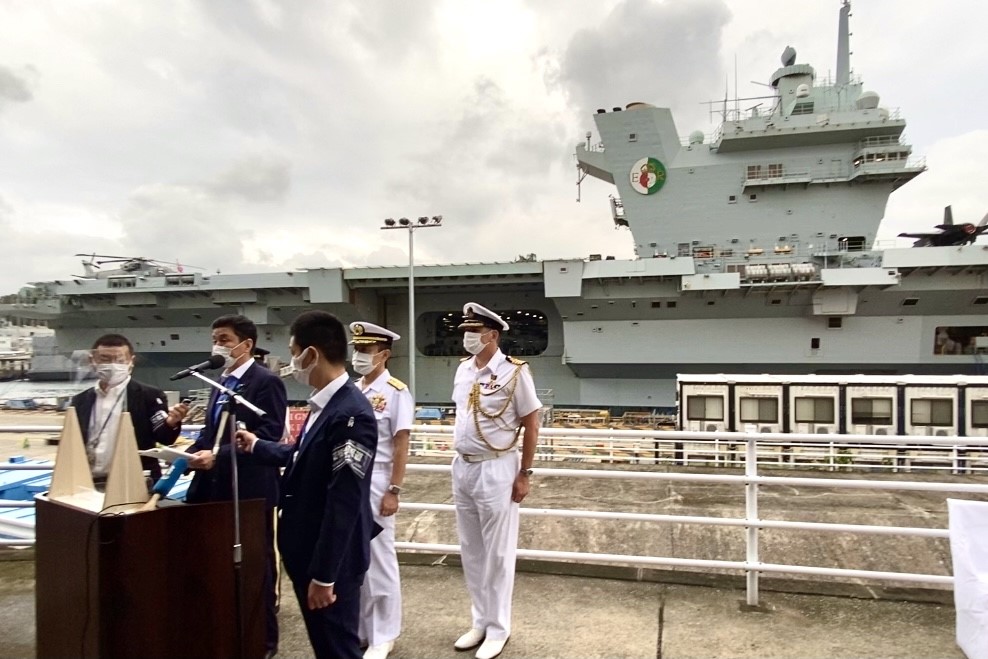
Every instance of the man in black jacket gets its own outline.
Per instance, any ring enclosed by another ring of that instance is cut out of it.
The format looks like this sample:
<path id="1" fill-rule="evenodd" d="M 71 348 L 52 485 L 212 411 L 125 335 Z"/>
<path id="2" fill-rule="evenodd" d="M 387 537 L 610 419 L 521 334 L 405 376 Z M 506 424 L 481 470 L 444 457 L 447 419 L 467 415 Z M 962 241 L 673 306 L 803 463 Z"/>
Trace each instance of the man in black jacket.
<path id="1" fill-rule="evenodd" d="M 169 411 L 166 395 L 159 389 L 140 383 L 131 377 L 134 364 L 133 346 L 127 338 L 119 334 L 106 334 L 95 340 L 90 353 L 91 363 L 98 377 L 97 385 L 72 397 L 71 403 L 78 417 L 92 473 L 98 488 L 102 489 L 109 469 L 123 411 L 130 413 L 139 450 L 152 449 L 158 443 L 169 445 L 176 440 L 181 429 L 181 421 L 188 410 L 184 404 L 177 404 Z M 161 475 L 158 460 L 150 458 L 142 458 L 142 464 L 156 481 Z"/>
<path id="2" fill-rule="evenodd" d="M 255 362 L 253 356 L 256 350 L 257 328 L 253 321 L 241 315 L 228 315 L 216 319 L 212 324 L 213 354 L 222 355 L 226 362 L 221 382 L 266 413 L 262 416 L 241 407 L 236 410 L 237 422 L 265 440 L 279 442 L 284 433 L 287 405 L 286 389 L 279 376 Z M 196 471 L 186 497 L 188 504 L 232 500 L 232 462 L 229 425 L 224 423 L 228 409 L 226 396 L 214 390 L 206 410 L 205 425 L 198 439 L 188 451 L 191 455 L 189 466 Z M 274 546 L 274 529 L 273 510 L 278 500 L 278 468 L 260 463 L 251 456 L 237 455 L 238 493 L 241 500 L 261 498 L 266 502 L 265 610 L 266 614 L 266 657 L 277 654 L 278 636 L 276 581 L 277 567 Z"/>
<path id="3" fill-rule="evenodd" d="M 330 313 L 311 310 L 300 315 L 291 326 L 290 348 L 296 380 L 315 389 L 309 400 L 310 413 L 301 436 L 295 444 L 282 444 L 243 430 L 237 433 L 238 447 L 260 462 L 286 467 L 281 483 L 278 541 L 283 560 L 294 587 L 316 658 L 361 659 L 358 634 L 359 614 L 359 591 L 370 561 L 369 543 L 375 526 L 369 504 L 371 475 L 377 442 L 377 425 L 372 407 L 365 396 L 352 383 L 346 370 L 347 337 L 342 323 Z"/>

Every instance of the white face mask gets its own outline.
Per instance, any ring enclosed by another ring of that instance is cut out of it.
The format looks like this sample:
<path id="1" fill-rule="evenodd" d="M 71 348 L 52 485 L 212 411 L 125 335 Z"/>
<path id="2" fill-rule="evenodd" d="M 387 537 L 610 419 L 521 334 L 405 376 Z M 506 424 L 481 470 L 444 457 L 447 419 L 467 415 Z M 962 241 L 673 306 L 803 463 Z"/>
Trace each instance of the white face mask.
<path id="1" fill-rule="evenodd" d="M 95 368 L 98 379 L 108 387 L 113 387 L 118 385 L 125 381 L 130 374 L 131 364 L 97 364 Z"/>
<path id="2" fill-rule="evenodd" d="M 227 369 L 231 368 L 240 357 L 236 358 L 231 355 L 233 349 L 241 345 L 243 341 L 232 347 L 233 348 L 220 345 L 213 345 L 211 355 L 221 355 L 224 359 L 224 368 Z"/>
<path id="3" fill-rule="evenodd" d="M 351 361 L 353 367 L 356 372 L 361 375 L 367 375 L 374 371 L 378 364 L 375 362 L 375 355 L 367 353 L 358 352 L 354 352 Z"/>
<path id="4" fill-rule="evenodd" d="M 303 360 L 303 356 L 308 349 L 308 347 L 298 355 L 291 358 L 291 365 L 293 369 L 292 375 L 296 381 L 305 386 L 311 386 L 310 379 L 310 375 L 318 360 L 317 354 L 308 366 L 303 368 L 301 365 Z"/>
<path id="5" fill-rule="evenodd" d="M 464 333 L 463 338 L 463 345 L 465 350 L 472 355 L 476 355 L 483 351 L 486 346 L 482 339 L 482 334 L 478 332 L 471 332 L 469 331 Z"/>

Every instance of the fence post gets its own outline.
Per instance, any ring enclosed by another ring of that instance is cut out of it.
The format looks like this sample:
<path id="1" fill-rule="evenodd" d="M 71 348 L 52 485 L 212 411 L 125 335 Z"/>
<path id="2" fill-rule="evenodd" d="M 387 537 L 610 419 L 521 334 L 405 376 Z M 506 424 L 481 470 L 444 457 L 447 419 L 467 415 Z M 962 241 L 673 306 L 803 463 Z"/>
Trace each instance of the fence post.
<path id="1" fill-rule="evenodd" d="M 747 605 L 752 606 L 759 606 L 759 572 L 753 567 L 759 563 L 758 526 L 748 525 L 746 529 L 746 562 L 749 566 L 746 570 L 746 589 Z M 754 427 L 746 428 L 746 440 L 745 474 L 749 479 L 758 476 L 757 463 L 757 440 Z M 745 519 L 750 523 L 758 521 L 758 485 L 752 481 L 745 484 L 745 500 L 746 508 Z"/>

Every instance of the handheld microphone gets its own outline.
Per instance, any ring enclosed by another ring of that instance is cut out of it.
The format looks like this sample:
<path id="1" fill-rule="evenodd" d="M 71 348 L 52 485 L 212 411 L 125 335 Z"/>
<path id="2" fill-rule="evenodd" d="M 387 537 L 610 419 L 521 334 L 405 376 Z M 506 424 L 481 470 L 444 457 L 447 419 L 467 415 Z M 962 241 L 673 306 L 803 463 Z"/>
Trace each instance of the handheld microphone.
<path id="1" fill-rule="evenodd" d="M 188 460 L 184 458 L 178 458 L 173 462 L 171 467 L 165 475 L 154 484 L 152 491 L 153 493 L 151 498 L 141 509 L 141 511 L 149 511 L 155 509 L 159 500 L 168 494 L 178 480 L 188 467 Z"/>
<path id="2" fill-rule="evenodd" d="M 212 355 L 208 360 L 189 367 L 173 375 L 169 379 L 172 381 L 178 380 L 203 371 L 216 369 L 222 367 L 225 363 L 224 357 L 220 355 Z"/>

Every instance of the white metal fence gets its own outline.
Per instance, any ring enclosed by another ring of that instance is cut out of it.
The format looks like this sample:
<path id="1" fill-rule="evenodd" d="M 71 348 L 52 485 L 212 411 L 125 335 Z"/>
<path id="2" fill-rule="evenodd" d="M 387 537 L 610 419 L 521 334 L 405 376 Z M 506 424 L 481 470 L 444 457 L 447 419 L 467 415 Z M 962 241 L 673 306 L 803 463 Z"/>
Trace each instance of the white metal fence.
<path id="1" fill-rule="evenodd" d="M 818 449 L 805 454 L 818 456 L 810 465 L 827 470 L 863 468 L 859 464 L 833 462 L 835 447 L 855 447 L 864 452 L 894 451 L 892 459 L 901 457 L 899 450 L 939 451 L 950 455 L 979 456 L 988 450 L 988 438 L 922 437 L 922 444 L 914 444 L 907 437 L 744 433 L 664 432 L 620 430 L 571 430 L 543 429 L 538 458 L 545 461 L 564 461 L 589 448 L 588 461 L 630 463 L 639 466 L 682 464 L 686 466 L 744 466 L 744 473 L 693 473 L 653 470 L 537 468 L 536 475 L 566 478 L 615 479 L 730 484 L 745 488 L 745 514 L 743 518 L 674 515 L 569 509 L 521 508 L 524 516 L 597 519 L 743 527 L 745 531 L 745 555 L 743 560 L 717 560 L 542 550 L 521 548 L 517 554 L 523 558 L 650 567 L 661 566 L 742 571 L 746 576 L 748 605 L 758 605 L 760 573 L 783 573 L 859 579 L 953 585 L 953 577 L 942 575 L 819 567 L 761 562 L 759 551 L 759 529 L 767 528 L 788 530 L 948 538 L 947 529 L 773 520 L 759 517 L 759 486 L 764 485 L 981 494 L 988 494 L 988 484 L 916 481 L 903 476 L 893 480 L 870 480 L 851 473 L 848 478 L 800 476 L 767 476 L 759 473 L 759 467 L 791 466 L 806 470 L 807 464 L 795 461 L 779 461 L 780 447 L 795 446 Z M 451 456 L 451 427 L 419 425 L 413 429 L 412 452 L 418 456 Z M 406 551 L 447 554 L 459 553 L 459 546 L 451 544 L 397 542 L 398 548 Z M 403 510 L 453 512 L 450 504 L 402 502 Z M 450 466 L 412 463 L 407 467 L 409 472 L 450 473 Z M 25 426 L 0 428 L 0 432 L 28 432 Z M 693 446 L 705 447 L 702 461 L 691 453 Z M 15 469 L 38 469 L 38 465 L 3 465 Z M 51 427 L 33 427 L 34 432 L 58 432 Z M 941 469 L 946 472 L 958 464 L 949 459 Z M 0 506 L 23 506 L 26 502 L 0 502 Z M 30 545 L 26 541 L 5 541 L 0 544 Z M 876 466 L 869 461 L 864 468 Z"/>

